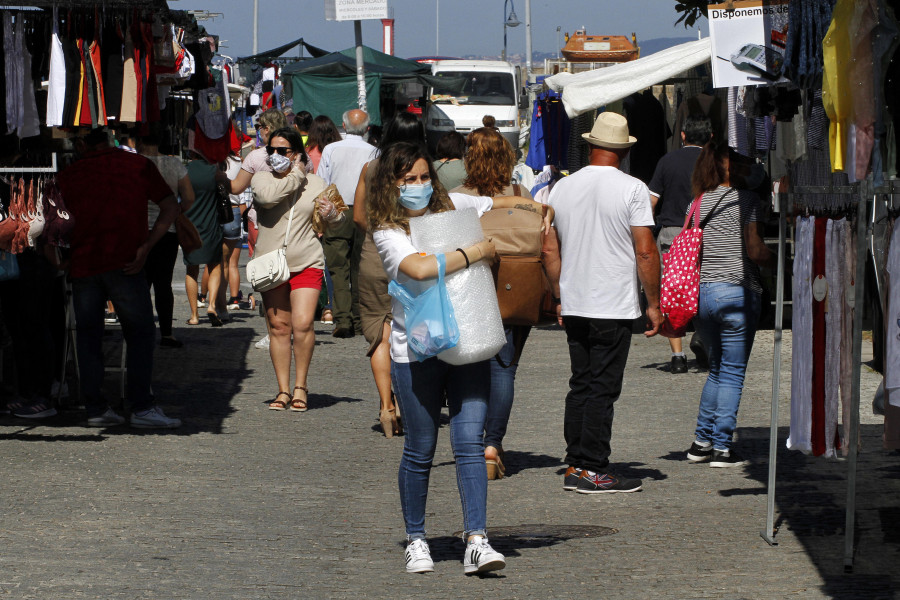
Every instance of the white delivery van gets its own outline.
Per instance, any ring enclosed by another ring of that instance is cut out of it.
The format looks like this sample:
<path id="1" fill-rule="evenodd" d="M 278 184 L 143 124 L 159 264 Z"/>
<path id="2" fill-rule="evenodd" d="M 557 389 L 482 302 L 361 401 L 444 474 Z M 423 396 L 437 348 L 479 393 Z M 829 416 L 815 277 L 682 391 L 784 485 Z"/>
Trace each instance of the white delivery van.
<path id="1" fill-rule="evenodd" d="M 520 96 L 522 88 L 519 70 L 508 62 L 476 60 L 439 60 L 432 65 L 432 75 L 447 79 L 447 86 L 435 86 L 430 89 L 425 125 L 429 148 L 433 152 L 440 138 L 448 132 L 455 130 L 466 136 L 469 132 L 483 126 L 482 120 L 485 115 L 492 115 L 496 120 L 496 126 L 514 149 L 518 149 L 520 128 L 519 115 Z"/>

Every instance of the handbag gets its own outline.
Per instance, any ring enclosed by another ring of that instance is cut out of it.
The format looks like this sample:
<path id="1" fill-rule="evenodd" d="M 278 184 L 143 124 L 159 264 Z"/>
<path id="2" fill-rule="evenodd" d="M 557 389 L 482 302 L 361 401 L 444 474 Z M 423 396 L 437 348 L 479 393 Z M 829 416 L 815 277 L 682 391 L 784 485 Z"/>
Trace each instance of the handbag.
<path id="1" fill-rule="evenodd" d="M 230 195 L 224 184 L 217 184 L 216 189 L 217 189 L 216 200 L 217 203 L 216 208 L 217 220 L 220 225 L 223 225 L 231 222 L 234 218 L 230 196 Z"/>
<path id="2" fill-rule="evenodd" d="M 417 361 L 421 362 L 457 345 L 460 333 L 444 279 L 446 264 L 445 254 L 437 254 L 438 274 L 437 283 L 415 297 L 401 284 L 394 280 L 389 282 L 388 293 L 403 304 L 408 347 Z"/>
<path id="3" fill-rule="evenodd" d="M 520 209 L 495 209 L 485 213 L 480 220 L 486 237 L 494 243 L 497 259 L 492 267 L 501 317 L 505 325 L 523 325 L 530 326 L 556 323 L 556 315 L 551 286 L 542 262 L 543 251 L 542 218 L 540 214 Z"/>
<path id="4" fill-rule="evenodd" d="M 201 248 L 202 246 L 202 239 L 196 228 L 187 216 L 183 214 L 179 214 L 175 221 L 176 236 L 184 254 L 188 254 Z"/>
<path id="5" fill-rule="evenodd" d="M 256 292 L 264 292 L 275 288 L 289 281 L 290 273 L 286 256 L 286 250 L 296 201 L 296 197 L 291 207 L 283 244 L 281 248 L 253 258 L 247 263 L 246 270 L 247 280 Z"/>
<path id="6" fill-rule="evenodd" d="M 703 229 L 723 199 L 734 189 L 725 192 L 703 221 L 699 222 L 700 207 L 702 195 L 698 196 L 690 206 L 682 231 L 675 238 L 669 250 L 663 255 L 664 271 L 661 285 L 660 302 L 660 311 L 667 317 L 660 330 L 661 336 L 673 338 L 684 336 L 690 322 L 698 313 L 700 274 L 700 256 L 702 247 Z"/>

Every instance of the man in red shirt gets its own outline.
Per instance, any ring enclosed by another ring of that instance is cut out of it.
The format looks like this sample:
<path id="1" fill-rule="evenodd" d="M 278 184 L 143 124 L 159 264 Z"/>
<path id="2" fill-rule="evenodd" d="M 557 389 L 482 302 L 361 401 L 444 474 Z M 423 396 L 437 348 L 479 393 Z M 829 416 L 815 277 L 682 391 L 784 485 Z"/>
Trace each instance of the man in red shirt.
<path id="1" fill-rule="evenodd" d="M 122 327 L 127 349 L 127 394 L 132 412 L 130 426 L 145 428 L 172 428 L 181 426 L 181 420 L 168 417 L 152 402 L 151 389 L 155 328 L 149 290 L 143 268 L 149 250 L 158 242 L 179 213 L 179 207 L 170 189 L 152 162 L 142 156 L 111 147 L 106 130 L 96 129 L 75 143 L 83 157 L 58 175 L 59 187 L 75 222 L 71 240 L 72 251 L 70 273 L 73 289 L 82 395 L 86 406 L 88 426 L 104 427 L 123 424 L 126 420 L 110 408 L 101 393 L 104 370 L 102 347 L 104 327 L 104 310 L 107 299 L 113 302 Z M 160 214 L 148 236 L 148 200 L 159 204 Z"/>

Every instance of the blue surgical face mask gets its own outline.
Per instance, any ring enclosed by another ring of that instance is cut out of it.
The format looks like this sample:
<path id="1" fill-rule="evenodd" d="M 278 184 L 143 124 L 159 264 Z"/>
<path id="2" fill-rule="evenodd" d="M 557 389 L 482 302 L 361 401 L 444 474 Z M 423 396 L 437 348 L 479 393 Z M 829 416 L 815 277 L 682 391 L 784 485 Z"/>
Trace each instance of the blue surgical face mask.
<path id="1" fill-rule="evenodd" d="M 400 187 L 400 196 L 399 200 L 402 206 L 411 210 L 420 210 L 426 208 L 430 202 L 433 190 L 431 181 L 421 184 L 407 184 Z"/>

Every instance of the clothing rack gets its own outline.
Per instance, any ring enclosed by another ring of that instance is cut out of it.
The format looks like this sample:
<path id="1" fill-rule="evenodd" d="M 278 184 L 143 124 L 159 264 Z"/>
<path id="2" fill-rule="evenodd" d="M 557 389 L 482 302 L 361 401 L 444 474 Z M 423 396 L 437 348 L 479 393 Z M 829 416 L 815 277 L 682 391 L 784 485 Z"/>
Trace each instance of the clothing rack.
<path id="1" fill-rule="evenodd" d="M 773 385 L 771 411 L 766 528 L 760 532 L 761 537 L 772 546 L 776 545 L 774 519 L 778 437 L 778 412 L 780 396 L 780 382 L 783 323 L 784 265 L 787 216 L 796 202 L 797 206 L 831 208 L 827 202 L 807 202 L 811 197 L 825 195 L 845 197 L 847 207 L 856 206 L 857 254 L 854 290 L 855 294 L 852 349 L 852 375 L 851 404 L 848 443 L 848 474 L 845 528 L 844 567 L 848 573 L 853 570 L 855 523 L 857 468 L 860 423 L 859 418 L 862 341 L 862 326 L 864 307 L 865 270 L 867 255 L 867 238 L 870 233 L 867 213 L 869 202 L 883 188 L 874 188 L 871 176 L 866 180 L 847 186 L 797 186 L 789 192 L 776 194 L 776 209 L 779 213 L 779 226 L 776 310 L 774 333 Z M 890 189 L 895 189 L 892 182 Z"/>
<path id="2" fill-rule="evenodd" d="M 0 167 L 0 173 L 58 173 L 57 153 L 53 152 L 51 155 L 51 165 L 48 167 Z"/>

